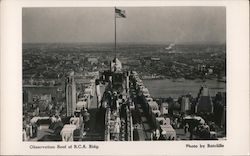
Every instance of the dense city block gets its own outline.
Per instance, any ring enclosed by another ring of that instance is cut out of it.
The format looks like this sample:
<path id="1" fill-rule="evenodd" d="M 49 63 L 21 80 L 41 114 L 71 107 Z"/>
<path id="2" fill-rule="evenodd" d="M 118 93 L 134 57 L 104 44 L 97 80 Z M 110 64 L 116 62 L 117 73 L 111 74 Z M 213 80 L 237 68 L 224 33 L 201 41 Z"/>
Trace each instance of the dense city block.
<path id="1" fill-rule="evenodd" d="M 113 44 L 104 43 L 100 44 L 88 43 L 57 43 L 51 44 L 41 43 L 39 44 L 23 44 L 23 117 L 23 141 L 132 141 L 155 140 L 210 140 L 225 139 L 226 135 L 226 46 L 222 44 L 195 44 L 185 43 L 176 45 L 172 44 L 118 44 L 115 57 Z"/>

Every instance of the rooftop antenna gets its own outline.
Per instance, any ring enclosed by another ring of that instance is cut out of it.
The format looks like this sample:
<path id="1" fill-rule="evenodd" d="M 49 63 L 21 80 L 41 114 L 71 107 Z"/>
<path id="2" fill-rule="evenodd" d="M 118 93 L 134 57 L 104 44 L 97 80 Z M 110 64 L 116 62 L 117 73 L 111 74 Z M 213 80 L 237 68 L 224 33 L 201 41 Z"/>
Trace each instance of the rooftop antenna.
<path id="1" fill-rule="evenodd" d="M 115 60 L 117 56 L 116 56 L 116 14 L 117 10 L 116 12 L 116 7 L 114 7 L 115 12 L 114 17 L 114 23 L 115 31 L 114 35 L 115 35 L 114 37 L 115 41 Z"/>
<path id="2" fill-rule="evenodd" d="M 117 9 L 119 8 L 114 7 L 115 12 L 114 17 L 114 24 L 115 30 L 114 34 L 115 44 L 115 60 L 117 56 L 117 43 L 116 39 L 117 41 L 116 32 L 116 18 L 126 18 L 125 10 Z"/>

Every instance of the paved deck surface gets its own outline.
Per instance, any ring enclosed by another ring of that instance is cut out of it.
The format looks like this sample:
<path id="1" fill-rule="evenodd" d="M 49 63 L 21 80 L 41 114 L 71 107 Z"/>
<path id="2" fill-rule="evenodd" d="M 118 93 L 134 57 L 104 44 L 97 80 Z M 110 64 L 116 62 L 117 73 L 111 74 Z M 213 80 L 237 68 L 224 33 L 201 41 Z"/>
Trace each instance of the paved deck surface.
<path id="1" fill-rule="evenodd" d="M 85 133 L 87 134 L 83 137 L 82 141 L 103 141 L 104 139 L 104 131 L 101 125 L 99 124 L 102 124 L 101 117 L 99 113 L 100 113 L 100 111 L 97 107 L 97 97 L 95 93 L 92 99 L 90 107 L 89 108 L 90 117 L 89 126 L 89 130 Z M 101 96 L 105 90 L 106 85 L 100 85 L 100 86 Z"/>

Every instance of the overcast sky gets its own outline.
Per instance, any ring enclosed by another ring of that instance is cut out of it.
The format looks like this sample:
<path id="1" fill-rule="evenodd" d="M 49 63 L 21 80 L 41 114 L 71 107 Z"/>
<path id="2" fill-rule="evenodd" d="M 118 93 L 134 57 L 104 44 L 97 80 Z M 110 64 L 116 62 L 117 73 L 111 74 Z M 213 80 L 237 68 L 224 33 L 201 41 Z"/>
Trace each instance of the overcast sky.
<path id="1" fill-rule="evenodd" d="M 117 42 L 134 42 L 138 43 L 145 42 L 155 42 L 166 43 L 170 42 L 177 43 L 187 42 L 194 43 L 201 42 L 208 43 L 225 43 L 226 39 L 226 9 L 223 7 L 139 7 L 117 7 L 126 10 L 127 19 L 119 18 L 117 20 Z M 23 8 L 23 23 L 22 27 L 23 31 L 23 42 L 31 42 L 35 43 L 48 42 L 114 42 L 114 8 L 107 7 L 93 8 L 82 8 Z"/>

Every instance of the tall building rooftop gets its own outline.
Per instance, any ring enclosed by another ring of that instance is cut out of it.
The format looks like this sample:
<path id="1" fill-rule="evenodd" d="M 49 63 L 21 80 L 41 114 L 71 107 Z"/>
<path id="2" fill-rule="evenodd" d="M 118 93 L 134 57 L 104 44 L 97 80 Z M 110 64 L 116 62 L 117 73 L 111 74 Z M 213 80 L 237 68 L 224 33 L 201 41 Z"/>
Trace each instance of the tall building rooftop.
<path id="1" fill-rule="evenodd" d="M 203 86 L 202 88 L 201 86 L 200 92 L 198 94 L 196 106 L 195 110 L 196 114 L 198 112 L 208 112 L 212 113 L 213 111 L 213 103 L 211 97 L 209 93 L 209 89 L 205 86 Z"/>

